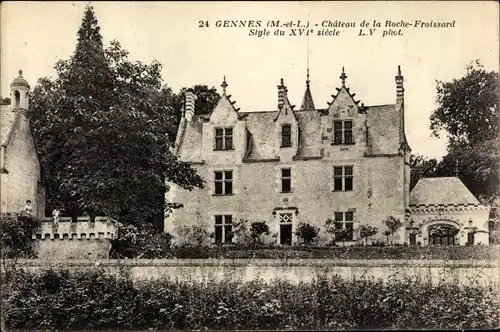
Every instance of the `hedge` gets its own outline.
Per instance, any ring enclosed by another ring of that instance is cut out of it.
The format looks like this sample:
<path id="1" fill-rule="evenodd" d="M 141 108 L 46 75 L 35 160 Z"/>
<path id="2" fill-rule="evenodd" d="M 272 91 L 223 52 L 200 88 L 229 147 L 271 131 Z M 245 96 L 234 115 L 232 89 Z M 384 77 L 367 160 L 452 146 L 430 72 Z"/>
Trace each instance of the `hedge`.
<path id="1" fill-rule="evenodd" d="M 427 246 L 423 247 L 411 246 L 388 246 L 384 247 L 374 246 L 338 246 L 322 247 L 303 245 L 289 246 L 253 246 L 232 245 L 214 246 L 200 246 L 187 245 L 183 246 L 174 246 L 154 253 L 142 255 L 142 258 L 168 258 L 191 259 L 215 258 L 244 259 L 254 258 L 259 259 L 321 259 L 325 258 L 336 259 L 437 259 L 453 260 L 464 259 L 491 260 L 495 261 L 499 259 L 500 248 L 496 246 Z M 122 256 L 112 253 L 110 258 L 124 258 Z M 127 258 L 135 258 L 131 256 Z"/>
<path id="2" fill-rule="evenodd" d="M 186 280 L 163 280 L 134 282 L 126 275 L 111 276 L 97 270 L 74 275 L 66 270 L 46 270 L 41 275 L 21 271 L 9 272 L 2 287 L 3 320 L 7 329 L 40 330 L 117 330 L 137 329 L 185 330 L 214 329 L 218 330 L 267 329 L 387 329 L 428 328 L 445 329 L 488 329 L 498 327 L 500 307 L 496 289 L 477 285 L 463 287 L 456 284 L 445 284 L 433 285 L 411 278 L 400 281 L 390 278 L 386 281 L 370 279 L 346 280 L 336 277 L 319 276 L 313 282 L 294 284 L 278 280 L 270 284 L 259 281 L 244 283 L 230 280 L 218 283 L 207 279 L 206 283 Z"/>

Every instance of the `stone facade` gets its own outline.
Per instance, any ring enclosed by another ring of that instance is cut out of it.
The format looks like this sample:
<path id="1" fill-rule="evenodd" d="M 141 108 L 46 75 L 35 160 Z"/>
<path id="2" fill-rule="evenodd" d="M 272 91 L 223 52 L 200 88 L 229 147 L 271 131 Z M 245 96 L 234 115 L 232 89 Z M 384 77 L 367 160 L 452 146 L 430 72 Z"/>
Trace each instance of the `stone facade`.
<path id="1" fill-rule="evenodd" d="M 29 84 L 22 76 L 21 70 L 19 76 L 11 83 L 11 105 L 2 105 L 0 111 L 1 122 L 0 131 L 0 213 L 18 212 L 24 208 L 27 200 L 31 200 L 33 207 L 33 212 L 40 217 L 44 215 L 45 205 L 45 193 L 40 176 L 40 165 L 38 161 L 36 150 L 27 113 L 29 105 Z"/>
<path id="2" fill-rule="evenodd" d="M 214 234 L 214 240 L 226 242 L 224 225 L 237 220 L 266 221 L 279 244 L 296 243 L 295 230 L 300 221 L 308 221 L 320 227 L 322 240 L 327 241 L 327 235 L 324 231 L 325 222 L 329 217 L 341 222 L 342 227 L 355 230 L 361 223 L 379 227 L 379 238 L 383 239 L 384 219 L 392 216 L 406 222 L 409 205 L 409 161 L 410 151 L 404 132 L 404 97 L 403 78 L 399 69 L 396 81 L 395 104 L 367 106 L 354 99 L 354 95 L 346 85 L 346 74 L 342 71 L 341 84 L 327 109 L 314 109 L 308 81 L 301 109 L 296 111 L 288 99 L 287 89 L 282 80 L 278 88 L 278 109 L 266 112 L 240 112 L 226 93 L 227 82 L 223 83 L 223 94 L 214 110 L 208 115 L 194 115 L 194 96 L 188 92 L 184 114 L 179 127 L 175 152 L 184 160 L 190 162 L 206 182 L 205 189 L 185 191 L 172 184 L 167 199 L 184 205 L 166 218 L 165 231 L 175 235 L 182 225 L 201 225 Z M 405 232 L 403 227 L 394 235 L 397 242 L 404 242 Z M 346 243 L 356 241 L 356 231 L 352 236 Z"/>

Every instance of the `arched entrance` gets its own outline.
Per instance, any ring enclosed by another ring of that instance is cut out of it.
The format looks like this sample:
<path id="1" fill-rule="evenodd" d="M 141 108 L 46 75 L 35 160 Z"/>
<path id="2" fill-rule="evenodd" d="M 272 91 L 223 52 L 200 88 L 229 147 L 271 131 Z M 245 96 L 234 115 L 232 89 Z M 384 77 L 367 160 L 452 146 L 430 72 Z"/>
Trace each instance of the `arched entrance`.
<path id="1" fill-rule="evenodd" d="M 450 225 L 443 224 L 439 225 L 434 225 L 429 228 L 429 245 L 454 245 L 459 243 L 456 237 L 459 231 L 459 229 Z"/>

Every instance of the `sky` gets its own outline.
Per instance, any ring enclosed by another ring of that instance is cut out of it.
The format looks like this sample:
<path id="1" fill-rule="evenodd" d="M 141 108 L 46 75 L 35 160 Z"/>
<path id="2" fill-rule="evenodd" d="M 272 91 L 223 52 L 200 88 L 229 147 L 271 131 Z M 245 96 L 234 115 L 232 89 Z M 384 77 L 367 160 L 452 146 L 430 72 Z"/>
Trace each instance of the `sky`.
<path id="1" fill-rule="evenodd" d="M 312 95 L 317 108 L 326 108 L 341 83 L 339 77 L 344 66 L 347 77 L 346 84 L 364 105 L 393 104 L 396 98 L 395 75 L 400 64 L 405 83 L 405 121 L 407 138 L 414 153 L 440 159 L 446 152 L 446 133 L 437 138 L 431 135 L 429 118 L 436 106 L 436 80 L 449 81 L 464 75 L 466 65 L 478 58 L 486 69 L 499 71 L 499 11 L 497 2 L 383 2 L 379 1 L 281 2 L 40 2 L 4 1 L 0 6 L 1 23 L 0 60 L 1 76 L 0 95 L 9 96 L 9 85 L 21 68 L 33 88 L 40 77 L 56 77 L 54 66 L 58 59 L 68 59 L 75 48 L 78 30 L 87 4 L 93 5 L 98 19 L 105 46 L 112 40 L 119 41 L 131 60 L 149 63 L 156 59 L 163 65 L 162 78 L 174 91 L 197 84 L 215 86 L 220 92 L 223 75 L 227 78 L 228 92 L 242 111 L 274 110 L 277 104 L 277 86 L 283 77 L 290 101 L 299 109 L 305 89 L 306 71 L 309 63 Z M 261 33 L 270 20 L 284 23 L 300 20 L 311 31 L 309 36 L 290 36 L 291 28 L 281 27 L 286 36 L 273 36 L 274 29 L 266 28 L 272 35 L 263 37 L 251 36 L 249 27 L 217 27 L 217 21 L 261 21 Z M 382 36 L 388 20 L 398 34 L 400 23 L 414 25 L 417 20 L 423 22 L 455 22 L 452 27 L 402 27 L 402 35 Z M 317 36 L 324 23 L 355 22 L 355 27 L 325 27 L 333 36 Z M 370 23 L 370 27 L 360 27 L 362 20 Z M 373 20 L 381 22 L 381 27 L 373 27 Z M 370 36 L 370 28 L 375 28 Z"/>

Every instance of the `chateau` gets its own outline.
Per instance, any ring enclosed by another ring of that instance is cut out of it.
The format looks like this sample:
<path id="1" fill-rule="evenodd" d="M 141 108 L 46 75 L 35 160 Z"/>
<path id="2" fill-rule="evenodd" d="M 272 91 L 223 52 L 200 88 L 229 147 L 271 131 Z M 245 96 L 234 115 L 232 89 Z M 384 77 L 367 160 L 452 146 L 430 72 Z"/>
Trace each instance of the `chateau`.
<path id="1" fill-rule="evenodd" d="M 398 66 L 395 84 L 395 104 L 366 106 L 355 99 L 355 95 L 346 84 L 347 75 L 342 68 L 340 83 L 327 109 L 317 109 L 313 101 L 308 76 L 301 108 L 296 110 L 289 100 L 283 78 L 278 88 L 277 109 L 265 112 L 239 112 L 226 90 L 228 86 L 224 78 L 222 96 L 215 107 L 208 115 L 195 115 L 195 96 L 191 91 L 186 94 L 185 107 L 176 138 L 175 152 L 181 159 L 190 163 L 205 180 L 205 188 L 187 191 L 169 183 L 170 189 L 166 195 L 167 200 L 183 204 L 183 207 L 166 216 L 165 231 L 176 235 L 182 226 L 197 225 L 212 233 L 214 243 L 232 243 L 231 233 L 235 220 L 266 221 L 278 244 L 291 244 L 299 242 L 295 232 L 299 223 L 307 221 L 320 227 L 320 241 L 328 241 L 329 237 L 325 230 L 325 220 L 334 219 L 337 226 L 347 229 L 346 244 L 358 240 L 356 229 L 361 225 L 374 225 L 380 230 L 373 239 L 385 240 L 383 221 L 390 216 L 399 219 L 402 225 L 393 236 L 395 242 L 414 244 L 488 244 L 488 219 L 489 207 L 481 205 L 458 178 L 422 179 L 416 186 L 416 193 L 410 197 L 410 149 L 405 136 L 404 79 Z M 466 236 L 467 231 L 475 234 Z"/>

